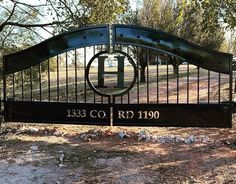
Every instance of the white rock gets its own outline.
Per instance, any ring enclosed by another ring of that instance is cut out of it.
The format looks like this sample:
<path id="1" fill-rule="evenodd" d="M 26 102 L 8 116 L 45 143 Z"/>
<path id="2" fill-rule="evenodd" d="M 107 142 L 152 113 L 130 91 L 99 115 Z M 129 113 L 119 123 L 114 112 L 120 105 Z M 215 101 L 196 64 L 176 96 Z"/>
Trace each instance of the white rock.
<path id="1" fill-rule="evenodd" d="M 80 139 L 85 139 L 83 138 L 87 135 L 86 134 L 82 134 L 81 136 L 80 134 Z"/>
<path id="2" fill-rule="evenodd" d="M 56 131 L 52 134 L 55 136 L 61 135 L 60 134 L 60 132 L 58 131 Z"/>
<path id="3" fill-rule="evenodd" d="M 180 139 L 180 142 L 185 142 L 185 140 L 182 136 Z"/>
<path id="4" fill-rule="evenodd" d="M 29 128 L 29 131 L 32 133 L 36 133 L 40 130 L 37 128 Z"/>
<path id="5" fill-rule="evenodd" d="M 146 140 L 146 135 L 141 135 L 138 137 L 138 141 L 142 141 Z"/>
<path id="6" fill-rule="evenodd" d="M 132 136 L 130 135 L 124 131 L 120 131 L 119 133 L 118 131 L 118 135 L 120 139 L 126 138 L 130 138 Z"/>
<path id="7" fill-rule="evenodd" d="M 146 140 L 147 142 L 151 140 L 150 135 L 148 133 L 146 136 Z"/>
<path id="8" fill-rule="evenodd" d="M 64 153 L 64 151 L 63 150 L 59 150 L 58 153 Z"/>
<path id="9" fill-rule="evenodd" d="M 150 134 L 145 131 L 140 131 L 138 135 L 138 141 L 144 140 L 148 142 L 149 140 L 150 142 L 151 138 Z"/>
<path id="10" fill-rule="evenodd" d="M 57 166 L 61 167 L 65 167 L 65 165 L 61 163 Z"/>
<path id="11" fill-rule="evenodd" d="M 139 132 L 139 135 L 146 135 L 146 131 L 143 130 Z"/>
<path id="12" fill-rule="evenodd" d="M 132 136 L 127 133 L 125 133 L 125 135 L 128 139 L 129 138 L 131 137 Z"/>
<path id="13" fill-rule="evenodd" d="M 170 135 L 170 138 L 172 142 L 176 142 L 176 136 L 172 135 Z"/>
<path id="14" fill-rule="evenodd" d="M 120 139 L 122 139 L 126 136 L 125 135 L 124 131 L 119 131 L 118 135 Z"/>
<path id="15" fill-rule="evenodd" d="M 181 139 L 182 137 L 178 135 L 176 136 L 175 137 L 175 142 L 177 143 L 182 142 Z"/>
<path id="16" fill-rule="evenodd" d="M 154 135 L 153 135 L 151 136 L 150 137 L 151 141 L 156 142 L 158 141 L 158 137 Z"/>
<path id="17" fill-rule="evenodd" d="M 60 162 L 62 163 L 64 161 L 64 157 L 65 157 L 64 153 L 62 153 L 59 158 Z"/>
<path id="18" fill-rule="evenodd" d="M 31 147 L 30 145 L 30 150 L 34 151 L 38 151 L 38 146 L 36 145 L 32 145 Z"/>
<path id="19" fill-rule="evenodd" d="M 202 136 L 201 141 L 204 143 L 210 142 L 210 138 L 207 136 Z"/>
<path id="20" fill-rule="evenodd" d="M 164 136 L 163 138 L 165 142 L 166 143 L 170 143 L 175 142 L 175 137 L 172 135 L 168 135 L 170 136 Z"/>
<path id="21" fill-rule="evenodd" d="M 166 136 L 160 136 L 159 139 L 159 143 L 166 144 L 164 143 L 169 143 L 170 141 L 168 137 Z"/>
<path id="22" fill-rule="evenodd" d="M 85 133 L 85 137 L 84 135 L 83 140 L 89 140 L 93 138 L 96 138 L 98 136 L 94 134 L 88 134 L 86 135 Z"/>
<path id="23" fill-rule="evenodd" d="M 191 135 L 190 137 L 185 140 L 186 145 L 187 144 L 191 144 L 194 143 L 196 139 L 194 135 Z"/>

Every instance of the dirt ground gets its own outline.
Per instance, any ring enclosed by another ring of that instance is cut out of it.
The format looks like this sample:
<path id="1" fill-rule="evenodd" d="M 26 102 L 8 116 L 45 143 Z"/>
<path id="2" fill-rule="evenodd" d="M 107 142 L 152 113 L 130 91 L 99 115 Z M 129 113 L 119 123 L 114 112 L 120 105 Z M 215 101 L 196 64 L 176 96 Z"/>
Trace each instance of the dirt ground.
<path id="1" fill-rule="evenodd" d="M 0 184 L 29 184 L 33 183 L 40 184 L 76 184 L 89 183 L 93 184 L 102 183 L 133 184 L 150 183 L 161 184 L 181 183 L 186 184 L 191 183 L 232 184 L 236 183 L 236 127 L 229 129 L 203 128 L 164 128 L 152 127 L 148 128 L 140 127 L 104 127 L 64 125 L 26 124 L 9 123 L 3 124 L 0 130 Z M 156 136 L 171 137 L 178 136 L 184 138 L 191 136 L 197 138 L 191 143 L 187 143 L 183 141 L 156 142 L 149 139 L 138 139 L 139 131 L 148 133 L 148 135 Z M 130 136 L 121 137 L 119 132 L 125 132 Z M 206 139 L 200 141 L 200 137 L 205 137 Z"/>

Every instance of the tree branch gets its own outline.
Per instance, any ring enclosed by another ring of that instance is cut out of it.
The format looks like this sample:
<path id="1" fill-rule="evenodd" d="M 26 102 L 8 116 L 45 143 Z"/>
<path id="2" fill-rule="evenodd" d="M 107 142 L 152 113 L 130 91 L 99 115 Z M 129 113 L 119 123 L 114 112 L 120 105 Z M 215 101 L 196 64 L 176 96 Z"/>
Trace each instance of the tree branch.
<path id="1" fill-rule="evenodd" d="M 9 37 L 14 29 L 14 28 L 13 26 L 5 36 L 3 40 L 2 39 L 2 43 L 1 46 L 4 47 L 6 39 L 8 38 L 8 35 Z"/>
<path id="2" fill-rule="evenodd" d="M 32 17 L 32 14 L 31 14 L 27 11 L 22 8 L 18 5 L 17 4 L 17 8 L 18 8 L 23 12 L 28 15 Z M 34 9 L 31 10 L 36 11 Z"/>
<path id="3" fill-rule="evenodd" d="M 52 8 L 56 14 L 57 19 L 59 22 L 59 18 L 60 16 L 58 12 L 55 8 L 52 2 L 50 1 L 52 0 L 48 0 Z"/>
<path id="4" fill-rule="evenodd" d="M 65 21 L 56 21 L 48 23 L 36 24 L 25 24 L 13 22 L 4 22 L 4 23 L 0 25 L 0 32 L 2 31 L 5 26 L 14 26 L 26 28 L 40 27 L 42 27 L 40 28 L 54 25 L 58 25 L 66 23 Z"/>
<path id="5" fill-rule="evenodd" d="M 17 3 L 18 4 L 32 8 L 38 7 L 47 6 L 47 2 L 46 4 L 36 5 L 32 5 L 25 3 L 13 0 L 10 1 L 16 4 Z"/>
<path id="6" fill-rule="evenodd" d="M 38 33 L 34 30 L 30 28 L 26 28 L 31 31 L 36 35 L 42 40 L 45 40 L 45 38 L 43 37 Z"/>
<path id="7" fill-rule="evenodd" d="M 49 31 L 44 27 L 42 27 L 43 30 L 47 32 L 53 36 L 55 35 Z"/>
<path id="8" fill-rule="evenodd" d="M 80 24 L 79 26 L 85 26 L 85 25 L 77 15 L 76 17 L 76 15 L 72 10 L 72 8 L 67 5 L 66 2 L 62 1 L 64 0 L 59 0 L 59 2 L 61 2 L 64 6 L 65 9 L 69 12 L 71 16 L 69 17 L 74 21 L 72 22 L 76 22 Z M 79 11 L 77 7 L 77 6 L 74 5 L 74 4 L 73 2 L 74 7 L 75 7 L 77 12 Z"/>
<path id="9" fill-rule="evenodd" d="M 16 6 L 16 4 L 14 4 L 14 5 L 11 12 L 9 16 L 3 23 L 3 24 L 8 22 L 12 17 L 14 13 Z"/>
<path id="10" fill-rule="evenodd" d="M 10 13 L 12 12 L 5 7 L 1 5 L 0 6 L 0 7 L 4 9 L 9 13 Z"/>

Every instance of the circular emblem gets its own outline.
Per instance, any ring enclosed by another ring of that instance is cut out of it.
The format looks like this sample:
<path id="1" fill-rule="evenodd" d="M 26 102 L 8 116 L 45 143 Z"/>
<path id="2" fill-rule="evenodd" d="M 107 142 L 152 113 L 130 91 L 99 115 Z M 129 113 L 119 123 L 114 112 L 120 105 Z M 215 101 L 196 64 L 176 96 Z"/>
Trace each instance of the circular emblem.
<path id="1" fill-rule="evenodd" d="M 86 71 L 86 79 L 89 86 L 96 94 L 103 96 L 121 96 L 125 94 L 130 90 L 131 90 L 134 85 L 136 81 L 137 71 L 136 65 L 132 58 L 128 54 L 121 51 L 116 51 L 112 54 L 109 54 L 108 51 L 102 51 L 93 56 L 90 60 L 87 66 Z"/>

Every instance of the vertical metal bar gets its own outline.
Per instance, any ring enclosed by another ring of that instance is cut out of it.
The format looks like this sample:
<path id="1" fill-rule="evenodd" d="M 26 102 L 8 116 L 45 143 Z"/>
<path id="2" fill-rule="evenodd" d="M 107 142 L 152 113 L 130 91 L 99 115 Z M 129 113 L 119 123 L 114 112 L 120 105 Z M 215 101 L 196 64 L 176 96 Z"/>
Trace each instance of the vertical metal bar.
<path id="1" fill-rule="evenodd" d="M 57 64 L 57 101 L 59 102 L 60 101 L 59 92 L 60 91 L 59 86 L 59 58 L 57 54 L 56 58 Z"/>
<path id="2" fill-rule="evenodd" d="M 78 86 L 77 82 L 78 84 L 77 77 L 77 53 L 75 48 L 75 64 L 74 62 L 75 66 L 74 65 L 75 69 L 75 100 L 77 104 L 78 100 L 78 94 L 77 96 L 78 90 Z"/>
<path id="3" fill-rule="evenodd" d="M 210 70 L 208 70 L 208 100 L 207 101 L 209 105 L 210 102 Z"/>
<path id="4" fill-rule="evenodd" d="M 93 102 L 96 103 L 96 94 L 93 90 Z M 95 55 L 96 51 L 96 49 L 94 45 L 93 47 L 93 55 Z"/>
<path id="5" fill-rule="evenodd" d="M 128 91 L 127 98 L 128 104 L 130 104 L 130 93 Z"/>
<path id="6" fill-rule="evenodd" d="M 110 107 L 110 126 L 113 126 L 113 106 L 110 104 L 114 102 L 111 102 L 111 98 L 114 98 L 110 96 L 108 98 L 108 103 Z M 110 48 L 109 47 L 109 49 L 110 49 Z"/>
<path id="7" fill-rule="evenodd" d="M 68 82 L 68 54 L 66 51 L 66 102 L 70 101 L 69 100 L 69 96 L 68 91 L 69 93 Z"/>
<path id="8" fill-rule="evenodd" d="M 87 100 L 87 94 L 86 83 L 87 85 L 86 81 L 86 77 L 85 73 L 86 69 L 86 47 L 84 47 L 84 101 L 86 104 Z"/>
<path id="9" fill-rule="evenodd" d="M 7 58 L 3 57 L 3 72 L 2 70 L 3 74 L 3 104 L 1 99 L 1 113 L 2 115 L 6 114 L 4 113 L 5 109 L 4 110 L 5 106 L 4 107 L 6 100 L 6 78 L 5 67 L 6 59 Z M 3 112 L 2 110 L 3 107 Z"/>
<path id="10" fill-rule="evenodd" d="M 189 104 L 189 74 L 190 76 L 189 67 L 189 63 L 187 63 L 187 104 Z"/>
<path id="11" fill-rule="evenodd" d="M 30 101 L 32 101 L 33 97 L 33 91 L 32 78 L 32 67 L 30 67 Z"/>
<path id="12" fill-rule="evenodd" d="M 167 60 L 166 65 L 166 72 L 167 82 L 166 86 L 167 84 L 167 105 L 169 102 L 169 69 L 168 65 L 169 67 L 169 63 Z"/>
<path id="13" fill-rule="evenodd" d="M 42 99 L 42 93 L 41 95 L 42 91 L 41 78 L 41 62 L 39 65 L 39 98 L 41 103 Z"/>
<path id="14" fill-rule="evenodd" d="M 13 72 L 12 83 L 12 90 L 13 98 L 15 101 L 15 74 Z"/>
<path id="15" fill-rule="evenodd" d="M 130 104 L 130 92 L 129 90 L 127 96 L 128 94 L 127 99 L 128 97 L 127 101 L 128 99 L 128 104 Z M 129 55 L 130 54 L 129 47 L 128 45 L 127 47 L 127 54 Z M 134 72 L 135 72 L 135 71 L 134 70 Z M 136 76 L 135 75 L 135 77 L 136 77 Z"/>
<path id="16" fill-rule="evenodd" d="M 147 103 L 149 103 L 149 52 L 147 48 L 146 51 L 146 55 L 147 69 Z"/>
<path id="17" fill-rule="evenodd" d="M 139 75 L 139 68 L 138 70 L 139 66 L 139 57 L 137 57 L 137 67 L 138 65 L 137 70 L 137 102 L 139 105 L 139 80 L 140 82 Z M 136 54 L 139 55 L 139 53 Z"/>
<path id="18" fill-rule="evenodd" d="M 123 104 L 123 95 L 120 96 L 121 104 Z M 119 47 L 119 50 L 122 51 L 122 45 L 120 43 Z M 118 61 L 119 63 L 119 60 Z M 119 67 L 119 64 L 118 65 Z M 118 70 L 119 70 L 119 69 L 118 68 Z M 125 69 L 124 68 L 124 70 L 125 70 Z"/>
<path id="19" fill-rule="evenodd" d="M 236 93 L 236 76 L 235 78 L 234 85 L 235 83 L 234 88 L 234 93 Z"/>
<path id="20" fill-rule="evenodd" d="M 231 54 L 229 61 L 229 101 L 230 105 L 229 118 L 228 126 L 231 127 L 232 127 L 232 111 L 233 109 L 232 110 L 233 106 L 232 96 L 233 90 L 232 92 L 233 82 L 233 74 L 232 65 L 233 59 Z"/>
<path id="21" fill-rule="evenodd" d="M 179 102 L 179 67 L 177 67 L 177 105 Z"/>
<path id="22" fill-rule="evenodd" d="M 24 99 L 24 70 L 22 70 L 21 73 L 21 86 L 22 98 L 22 102 Z"/>
<path id="23" fill-rule="evenodd" d="M 156 79 L 157 81 L 157 87 L 156 85 L 157 93 L 157 103 L 159 103 L 159 58 L 157 58 L 157 64 L 156 71 L 157 75 L 156 73 L 157 77 Z M 157 55 L 157 57 L 158 57 L 158 56 Z"/>
<path id="24" fill-rule="evenodd" d="M 110 125 L 113 126 L 113 116 L 114 118 L 113 108 L 112 104 L 115 104 L 115 97 L 114 96 L 109 96 L 111 97 L 108 97 L 110 107 L 111 105 L 110 112 L 111 115 L 110 120 Z"/>
<path id="25" fill-rule="evenodd" d="M 198 65 L 197 70 L 197 103 L 201 102 L 200 101 L 200 78 L 199 80 L 200 76 L 200 68 Z"/>
<path id="26" fill-rule="evenodd" d="M 219 73 L 218 78 L 218 102 L 220 105 L 221 101 L 221 73 Z"/>
<path id="27" fill-rule="evenodd" d="M 50 60 L 49 59 L 47 60 L 48 64 L 48 99 L 49 103 L 51 100 L 50 101 L 51 97 L 50 99 L 51 96 L 50 92 L 51 94 L 50 85 Z"/>
<path id="28" fill-rule="evenodd" d="M 2 110 L 3 106 L 3 102 L 2 95 L 4 95 L 4 86 L 3 88 L 4 85 L 4 81 L 1 82 L 3 82 L 2 84 L 0 83 L 1 84 L 0 89 L 0 112 L 2 116 L 3 114 L 3 108 Z M 2 70 L 2 75 L 5 75 L 3 73 L 5 72 L 3 71 Z M 4 76 L 2 76 L 2 81 L 4 79 Z"/>
<path id="29" fill-rule="evenodd" d="M 5 67 L 6 59 L 7 58 L 3 57 L 3 103 L 4 101 L 3 105 L 3 107 L 6 101 L 7 96 L 6 89 L 7 91 L 6 87 L 7 88 L 6 82 L 7 78 L 6 80 L 7 77 L 5 71 Z M 22 84 L 23 86 L 23 83 Z"/>
<path id="30" fill-rule="evenodd" d="M 1 84 L 0 91 L 0 111 L 2 116 L 3 114 L 3 107 L 4 103 L 3 105 L 4 100 L 2 99 L 2 95 L 4 95 L 4 85 L 4 81 L 2 81 L 3 83 Z M 4 75 L 4 71 L 2 71 L 2 75 Z M 1 77 L 3 77 L 2 80 L 4 80 L 4 76 Z M 4 70 L 3 68 L 2 70 Z"/>
<path id="31" fill-rule="evenodd" d="M 101 103 L 103 103 L 103 96 L 101 96 Z M 100 49 L 101 49 L 102 52 L 103 50 L 103 46 L 102 44 Z"/>

